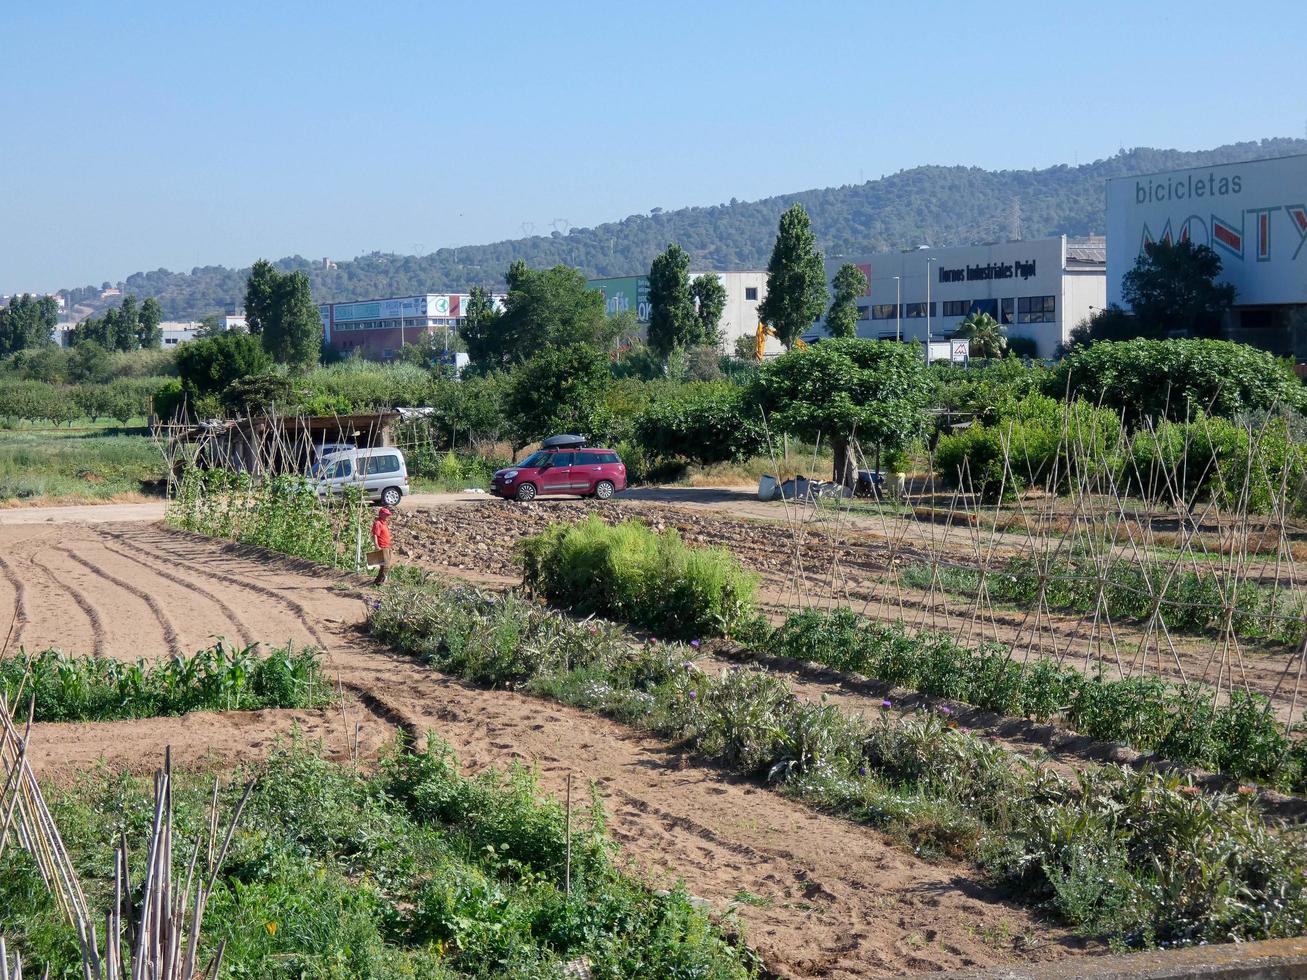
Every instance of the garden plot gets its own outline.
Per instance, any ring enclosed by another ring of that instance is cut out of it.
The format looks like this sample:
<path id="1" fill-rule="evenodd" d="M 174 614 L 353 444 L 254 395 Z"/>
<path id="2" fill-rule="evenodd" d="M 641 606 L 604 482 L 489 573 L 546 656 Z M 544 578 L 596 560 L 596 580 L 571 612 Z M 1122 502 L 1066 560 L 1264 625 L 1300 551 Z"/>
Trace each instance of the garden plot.
<path id="1" fill-rule="evenodd" d="M 370 758 L 394 731 L 435 732 L 451 743 L 469 772 L 517 760 L 538 766 L 543 789 L 561 797 L 570 773 L 579 786 L 595 781 L 624 861 L 651 881 L 669 887 L 679 879 L 718 914 L 733 913 L 772 971 L 784 976 L 852 977 L 1060 957 L 1084 946 L 1028 910 L 1003 902 L 967 865 L 922 860 L 889 843 L 882 835 L 723 774 L 624 726 L 512 692 L 477 689 L 363 641 L 356 628 L 366 611 L 357 580 L 187 534 L 142 525 L 4 529 L 13 634 L 26 649 L 55 645 L 86 652 L 98 637 L 102 654 L 129 660 L 167 648 L 167 621 L 181 649 L 200 649 L 212 634 L 321 647 L 325 668 L 344 695 L 344 708 L 316 713 L 264 711 L 40 728 L 32 765 L 65 781 L 103 756 L 112 767 L 140 773 L 152 770 L 168 744 L 178 764 L 223 766 L 265 756 L 297 724 L 336 756 Z M 68 550 L 51 571 L 84 569 L 66 583 L 81 601 L 37 602 L 50 580 L 29 584 L 57 547 Z M 73 554 L 95 565 L 100 575 L 74 561 Z"/>
<path id="2" fill-rule="evenodd" d="M 557 522 L 574 523 L 592 512 L 611 524 L 635 515 L 655 529 L 675 528 L 688 544 L 725 546 L 762 579 L 761 601 L 773 616 L 809 606 L 849 606 L 870 618 L 955 633 L 968 643 L 996 642 L 1020 656 L 1047 656 L 1112 676 L 1159 676 L 1175 682 L 1199 681 L 1227 693 L 1233 685 L 1269 697 L 1283 720 L 1301 720 L 1307 699 L 1294 697 L 1303 663 L 1302 644 L 1246 635 L 1248 626 L 1267 619 L 1248 615 L 1233 619 L 1229 638 L 1216 629 L 1171 628 L 1098 606 L 1083 567 L 1076 566 L 1075 599 L 1059 606 L 1055 592 L 1025 604 L 1005 600 L 998 578 L 1010 564 L 1020 562 L 1027 577 L 1063 573 L 1077 544 L 1075 511 L 1049 496 L 1037 504 L 997 512 L 1007 530 L 981 529 L 980 516 L 993 525 L 997 511 L 955 496 L 951 523 L 935 524 L 883 512 L 836 511 L 775 507 L 776 521 L 738 519 L 713 510 L 634 502 L 554 501 L 524 505 L 494 502 L 471 503 L 398 514 L 396 542 L 401 558 L 482 582 L 500 584 L 518 579 L 513 553 L 516 542 Z M 1299 531 L 1244 527 L 1244 541 L 1261 537 L 1260 552 L 1231 552 L 1233 521 L 1208 520 L 1178 551 L 1174 517 L 1162 509 L 1147 525 L 1123 523 L 1105 547 L 1099 527 L 1099 561 L 1088 568 L 1132 591 L 1130 612 L 1149 603 L 1137 567 L 1146 557 L 1152 581 L 1163 580 L 1179 611 L 1189 608 L 1180 586 L 1204 585 L 1198 599 L 1211 603 L 1213 575 L 1240 586 L 1245 604 L 1253 589 L 1275 593 L 1279 618 L 1272 624 L 1287 634 L 1301 629 L 1294 612 L 1307 598 L 1307 577 L 1294 556 L 1307 540 Z M 982 570 L 987 578 L 985 591 L 976 585 Z M 1093 505 L 1100 514 L 1107 500 Z"/>

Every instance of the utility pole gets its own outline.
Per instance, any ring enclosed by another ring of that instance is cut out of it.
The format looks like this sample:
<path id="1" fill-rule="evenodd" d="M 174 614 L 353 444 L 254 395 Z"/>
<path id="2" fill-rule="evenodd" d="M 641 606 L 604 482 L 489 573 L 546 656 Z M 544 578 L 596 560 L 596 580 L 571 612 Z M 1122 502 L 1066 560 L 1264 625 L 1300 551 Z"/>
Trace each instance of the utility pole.
<path id="1" fill-rule="evenodd" d="M 896 283 L 896 342 L 901 342 L 901 276 L 893 276 Z"/>
<path id="2" fill-rule="evenodd" d="M 933 257 L 926 259 L 926 364 L 928 367 L 930 363 L 931 321 L 931 265 L 937 260 Z"/>

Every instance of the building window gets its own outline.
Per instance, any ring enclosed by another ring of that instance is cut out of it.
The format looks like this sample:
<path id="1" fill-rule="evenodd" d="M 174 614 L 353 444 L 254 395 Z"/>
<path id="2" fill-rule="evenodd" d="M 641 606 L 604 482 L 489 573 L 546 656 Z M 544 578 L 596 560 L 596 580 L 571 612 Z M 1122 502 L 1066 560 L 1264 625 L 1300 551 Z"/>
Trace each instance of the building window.
<path id="1" fill-rule="evenodd" d="M 1001 299 L 1001 310 L 1000 323 L 1010 326 L 1014 321 L 1014 312 L 1015 300 L 1011 297 Z"/>
<path id="2" fill-rule="evenodd" d="M 869 308 L 866 304 L 857 306 L 858 315 L 857 320 L 862 321 L 869 319 Z"/>
<path id="3" fill-rule="evenodd" d="M 757 287 L 745 287 L 745 299 L 748 301 L 756 301 L 758 298 L 758 291 Z"/>
<path id="4" fill-rule="evenodd" d="M 876 304 L 871 307 L 871 318 L 875 320 L 880 320 L 895 319 L 896 315 L 896 308 L 895 304 Z"/>
<path id="5" fill-rule="evenodd" d="M 946 317 L 961 317 L 965 316 L 969 313 L 971 304 L 969 300 L 942 301 L 942 315 Z"/>
<path id="6" fill-rule="evenodd" d="M 908 303 L 904 304 L 904 318 L 922 318 L 927 316 L 927 303 Z M 929 305 L 930 306 L 929 315 L 934 317 L 936 304 L 932 301 Z"/>
<path id="7" fill-rule="evenodd" d="M 1025 323 L 1056 322 L 1056 296 L 1038 296 L 1036 297 L 1019 297 L 1017 303 L 1017 323 Z"/>
<path id="8" fill-rule="evenodd" d="M 981 299 L 972 301 L 969 313 L 982 313 L 996 319 L 998 315 L 998 300 L 991 298 L 989 299 Z"/>

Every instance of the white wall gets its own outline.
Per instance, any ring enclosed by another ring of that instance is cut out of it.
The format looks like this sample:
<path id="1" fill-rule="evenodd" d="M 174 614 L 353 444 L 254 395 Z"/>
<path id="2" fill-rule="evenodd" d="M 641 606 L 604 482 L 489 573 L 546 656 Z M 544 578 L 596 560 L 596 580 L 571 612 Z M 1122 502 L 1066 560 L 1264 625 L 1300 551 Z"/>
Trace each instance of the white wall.
<path id="1" fill-rule="evenodd" d="M 1145 241 L 1187 236 L 1196 243 L 1211 246 L 1222 259 L 1222 280 L 1237 286 L 1236 304 L 1307 304 L 1307 154 L 1288 157 L 1109 180 L 1107 184 L 1108 258 L 1109 292 L 1113 303 L 1122 303 L 1121 282 L 1138 257 Z"/>
<path id="2" fill-rule="evenodd" d="M 945 302 L 993 301 L 995 318 L 1003 322 L 1009 336 L 1030 338 L 1037 342 L 1039 357 L 1050 357 L 1072 327 L 1088 312 L 1088 305 L 1103 306 L 1106 288 L 1103 270 L 1065 271 L 1065 239 L 1060 236 L 1036 240 L 882 253 L 826 261 L 827 282 L 846 261 L 870 269 L 868 293 L 858 304 L 866 307 L 865 318 L 858 320 L 858 336 L 874 339 L 895 336 L 896 319 L 874 319 L 875 306 L 895 307 L 896 285 L 901 291 L 901 305 L 924 304 L 927 299 L 927 267 L 930 271 L 929 299 L 934 306 L 929 325 L 932 341 L 952 336 L 967 314 L 944 315 Z M 1019 299 L 1040 296 L 1056 296 L 1055 318 L 1052 322 L 1020 323 Z M 901 338 L 925 342 L 927 326 L 926 317 L 901 317 Z M 1004 322 L 1003 299 L 1012 300 L 1011 322 Z M 820 320 L 814 334 L 825 335 L 824 324 Z"/>

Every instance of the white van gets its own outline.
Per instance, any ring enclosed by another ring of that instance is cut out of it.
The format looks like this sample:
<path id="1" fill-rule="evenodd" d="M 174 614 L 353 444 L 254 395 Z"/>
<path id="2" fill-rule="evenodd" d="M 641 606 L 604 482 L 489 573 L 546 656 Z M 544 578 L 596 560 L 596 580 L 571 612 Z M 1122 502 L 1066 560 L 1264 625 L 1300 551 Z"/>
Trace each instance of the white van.
<path id="1" fill-rule="evenodd" d="M 388 507 L 397 507 L 404 496 L 410 493 L 406 464 L 403 454 L 399 449 L 388 447 L 338 450 L 323 456 L 316 466 L 317 490 L 319 497 L 339 493 L 350 487 L 361 487 L 365 499 L 381 502 Z"/>

